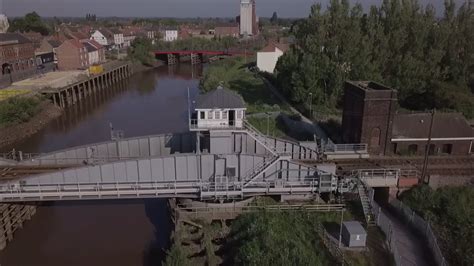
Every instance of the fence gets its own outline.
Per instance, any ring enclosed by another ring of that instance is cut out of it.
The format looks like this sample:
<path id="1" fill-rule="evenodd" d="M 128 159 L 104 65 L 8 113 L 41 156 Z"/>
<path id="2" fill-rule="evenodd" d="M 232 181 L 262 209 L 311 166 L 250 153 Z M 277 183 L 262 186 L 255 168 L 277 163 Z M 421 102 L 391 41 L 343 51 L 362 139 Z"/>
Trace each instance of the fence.
<path id="1" fill-rule="evenodd" d="M 396 199 L 391 202 L 392 206 L 408 221 L 411 226 L 415 228 L 419 232 L 421 232 L 424 237 L 427 241 L 428 245 L 434 256 L 434 261 L 435 259 L 437 265 L 444 266 L 448 265 L 444 257 L 438 244 L 437 239 L 431 227 L 430 223 L 426 221 L 418 215 L 412 210 L 408 207 L 404 205 L 401 201 Z"/>
<path id="2" fill-rule="evenodd" d="M 369 194 L 370 205 L 371 205 L 374 215 L 376 223 L 386 235 L 390 250 L 394 257 L 395 263 L 398 266 L 402 266 L 402 258 L 398 249 L 396 242 L 396 236 L 395 231 L 391 228 L 394 228 L 389 218 L 381 211 L 381 207 L 373 200 L 373 193 L 374 193 L 373 189 L 370 189 Z"/>

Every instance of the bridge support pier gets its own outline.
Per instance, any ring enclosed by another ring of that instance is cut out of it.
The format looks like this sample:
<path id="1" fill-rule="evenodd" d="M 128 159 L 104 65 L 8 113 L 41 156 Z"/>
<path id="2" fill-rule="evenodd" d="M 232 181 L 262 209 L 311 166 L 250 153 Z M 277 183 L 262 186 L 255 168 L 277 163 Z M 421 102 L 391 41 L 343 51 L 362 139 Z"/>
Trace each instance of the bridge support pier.
<path id="1" fill-rule="evenodd" d="M 192 53 L 191 54 L 191 63 L 192 65 L 201 64 L 202 62 L 202 54 Z"/>
<path id="2" fill-rule="evenodd" d="M 13 240 L 13 235 L 16 230 L 22 228 L 23 224 L 26 220 L 30 220 L 32 216 L 36 213 L 36 206 L 23 205 L 13 204 L 0 204 L 0 250 L 3 250 L 7 245 L 7 243 Z"/>
<path id="3" fill-rule="evenodd" d="M 174 65 L 178 63 L 178 55 L 174 54 L 169 54 L 168 53 L 167 58 L 168 65 Z"/>

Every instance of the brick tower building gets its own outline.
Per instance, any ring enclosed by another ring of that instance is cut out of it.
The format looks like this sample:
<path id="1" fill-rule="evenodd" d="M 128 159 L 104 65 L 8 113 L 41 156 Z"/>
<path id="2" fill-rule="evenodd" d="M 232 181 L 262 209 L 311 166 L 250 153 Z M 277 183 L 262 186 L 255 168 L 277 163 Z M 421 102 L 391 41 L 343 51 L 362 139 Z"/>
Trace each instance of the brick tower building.
<path id="1" fill-rule="evenodd" d="M 390 148 L 390 140 L 394 118 L 397 107 L 397 93 L 395 90 L 374 82 L 356 81 L 349 81 L 344 84 L 343 117 L 342 121 L 343 141 L 346 143 L 367 143 L 370 154 L 382 155 L 388 153 Z"/>

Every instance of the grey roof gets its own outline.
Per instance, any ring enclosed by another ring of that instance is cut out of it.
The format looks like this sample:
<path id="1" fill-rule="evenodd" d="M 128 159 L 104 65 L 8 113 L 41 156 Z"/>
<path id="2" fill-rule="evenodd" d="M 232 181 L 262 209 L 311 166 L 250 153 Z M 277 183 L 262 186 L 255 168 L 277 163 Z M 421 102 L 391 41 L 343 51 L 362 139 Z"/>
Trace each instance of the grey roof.
<path id="1" fill-rule="evenodd" d="M 416 113 L 412 114 L 396 114 L 394 118 L 392 133 L 392 138 L 428 138 L 431 117 L 431 113 Z M 433 123 L 432 137 L 437 138 L 474 137 L 474 129 L 470 127 L 465 118 L 459 113 L 435 113 Z"/>
<path id="2" fill-rule="evenodd" d="M 235 92 L 219 86 L 218 88 L 207 93 L 197 97 L 196 105 L 196 109 L 202 109 L 223 108 L 232 108 L 236 109 L 245 108 L 245 104 L 241 96 Z"/>
<path id="3" fill-rule="evenodd" d="M 83 44 L 88 52 L 93 52 L 98 50 L 97 48 L 92 45 L 88 42 L 83 42 Z"/>
<path id="4" fill-rule="evenodd" d="M 356 221 L 347 221 L 343 222 L 343 225 L 346 229 L 349 234 L 359 234 L 357 235 L 367 234 L 365 230 L 362 226 L 360 222 Z"/>
<path id="5" fill-rule="evenodd" d="M 17 43 L 20 44 L 27 43 L 31 43 L 31 40 L 30 40 L 21 34 L 17 33 L 0 33 L 0 45 L 13 44 Z"/>

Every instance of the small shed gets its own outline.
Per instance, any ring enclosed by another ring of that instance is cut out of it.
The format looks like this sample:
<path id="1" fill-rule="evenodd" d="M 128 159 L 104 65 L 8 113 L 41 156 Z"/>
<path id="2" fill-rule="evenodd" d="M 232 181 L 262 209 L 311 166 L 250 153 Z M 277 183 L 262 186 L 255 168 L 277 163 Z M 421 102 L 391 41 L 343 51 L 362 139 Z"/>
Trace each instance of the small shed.
<path id="1" fill-rule="evenodd" d="M 343 222 L 342 235 L 343 241 L 346 246 L 351 247 L 365 247 L 366 245 L 367 233 L 359 221 L 347 221 Z"/>

